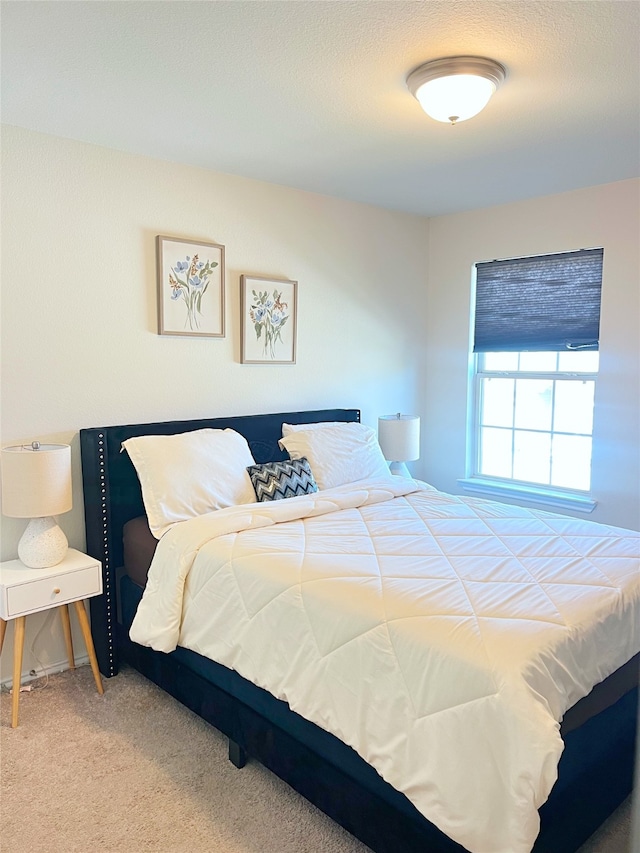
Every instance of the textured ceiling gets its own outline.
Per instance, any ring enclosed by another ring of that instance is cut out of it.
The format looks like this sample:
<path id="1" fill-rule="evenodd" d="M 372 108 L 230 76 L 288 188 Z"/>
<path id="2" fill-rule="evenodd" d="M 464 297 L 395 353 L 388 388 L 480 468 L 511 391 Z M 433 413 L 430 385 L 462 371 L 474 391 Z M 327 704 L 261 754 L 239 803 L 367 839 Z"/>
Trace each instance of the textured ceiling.
<path id="1" fill-rule="evenodd" d="M 459 211 L 638 176 L 640 172 L 640 3 L 617 0 L 532 2 L 361 0 L 217 0 L 210 2 L 122 2 L 7 0 L 2 3 L 1 114 L 5 123 L 119 149 L 427 215 Z M 498 60 L 508 68 L 506 81 L 480 116 L 453 127 L 429 120 L 405 86 L 406 73 L 426 60 L 457 54 L 485 55 Z"/>

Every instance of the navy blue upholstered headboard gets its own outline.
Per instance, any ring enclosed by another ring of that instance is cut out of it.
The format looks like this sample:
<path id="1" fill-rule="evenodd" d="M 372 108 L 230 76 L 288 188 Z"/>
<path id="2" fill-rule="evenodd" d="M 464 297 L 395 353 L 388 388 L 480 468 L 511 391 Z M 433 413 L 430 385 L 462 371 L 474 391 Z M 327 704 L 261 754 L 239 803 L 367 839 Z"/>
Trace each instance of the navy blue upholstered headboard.
<path id="1" fill-rule="evenodd" d="M 90 599 L 92 630 L 101 671 L 106 677 L 117 673 L 116 636 L 117 591 L 116 572 L 123 562 L 122 526 L 130 519 L 145 514 L 138 477 L 127 453 L 121 451 L 122 441 L 135 436 L 176 434 L 205 428 L 234 429 L 246 438 L 256 461 L 263 462 L 286 458 L 286 454 L 277 446 L 282 434 L 282 423 L 310 423 L 318 421 L 360 422 L 360 411 L 354 408 L 310 411 L 113 426 L 80 430 L 87 552 L 102 562 L 104 595 Z"/>

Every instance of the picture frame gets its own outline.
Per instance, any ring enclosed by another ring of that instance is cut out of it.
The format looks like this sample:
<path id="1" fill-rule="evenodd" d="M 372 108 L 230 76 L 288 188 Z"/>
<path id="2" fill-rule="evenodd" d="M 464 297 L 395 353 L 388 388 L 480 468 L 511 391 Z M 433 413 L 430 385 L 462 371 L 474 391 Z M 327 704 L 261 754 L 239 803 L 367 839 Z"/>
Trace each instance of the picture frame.
<path id="1" fill-rule="evenodd" d="M 216 243 L 158 235 L 156 239 L 157 267 L 158 335 L 202 337 L 225 337 L 225 253 L 224 246 Z"/>
<path id="2" fill-rule="evenodd" d="M 240 278 L 241 338 L 241 363 L 246 364 L 294 364 L 296 360 L 297 316 L 297 282 L 292 280 L 243 274 Z"/>

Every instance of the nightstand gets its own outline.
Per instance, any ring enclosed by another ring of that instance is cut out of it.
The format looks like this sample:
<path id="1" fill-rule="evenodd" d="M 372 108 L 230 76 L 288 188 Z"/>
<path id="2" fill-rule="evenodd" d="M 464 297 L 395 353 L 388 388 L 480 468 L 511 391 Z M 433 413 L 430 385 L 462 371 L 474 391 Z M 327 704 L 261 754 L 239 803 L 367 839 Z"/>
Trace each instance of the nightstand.
<path id="1" fill-rule="evenodd" d="M 51 568 L 35 569 L 25 567 L 19 559 L 0 563 L 0 652 L 3 644 L 7 621 L 15 619 L 15 633 L 13 671 L 12 727 L 18 727 L 19 698 L 26 618 L 30 614 L 59 607 L 70 669 L 75 668 L 68 604 L 73 602 L 85 643 L 98 693 L 104 692 L 88 620 L 83 600 L 102 593 L 102 575 L 100 562 L 74 549 L 69 549 L 63 561 Z"/>

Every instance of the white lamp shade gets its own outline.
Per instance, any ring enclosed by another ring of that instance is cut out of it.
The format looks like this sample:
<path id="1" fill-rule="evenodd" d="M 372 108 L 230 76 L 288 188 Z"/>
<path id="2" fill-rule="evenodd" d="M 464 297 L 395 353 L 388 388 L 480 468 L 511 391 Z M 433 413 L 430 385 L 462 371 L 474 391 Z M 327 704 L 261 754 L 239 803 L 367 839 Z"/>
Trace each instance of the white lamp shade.
<path id="1" fill-rule="evenodd" d="M 384 456 L 387 461 L 402 462 L 417 460 L 420 455 L 420 416 L 396 414 L 396 415 L 381 416 L 378 421 L 378 440 Z"/>
<path id="2" fill-rule="evenodd" d="M 2 512 L 5 516 L 19 518 L 38 518 L 62 514 L 72 509 L 71 448 L 67 445 L 45 444 L 39 445 L 35 441 L 33 446 L 29 445 L 6 447 L 1 450 L 2 466 Z"/>

